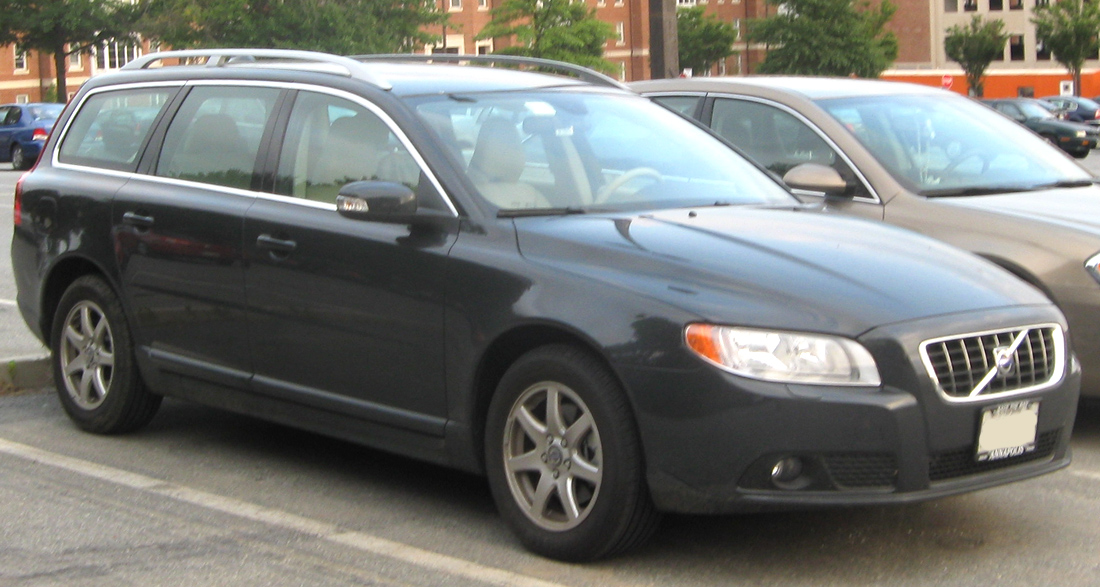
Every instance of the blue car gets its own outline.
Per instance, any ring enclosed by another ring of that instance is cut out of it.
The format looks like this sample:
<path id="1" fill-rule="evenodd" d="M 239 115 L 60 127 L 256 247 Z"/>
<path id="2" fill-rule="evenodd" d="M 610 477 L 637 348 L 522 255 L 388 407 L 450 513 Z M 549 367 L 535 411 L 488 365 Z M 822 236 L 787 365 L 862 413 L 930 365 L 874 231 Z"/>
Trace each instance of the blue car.
<path id="1" fill-rule="evenodd" d="M 0 105 L 0 161 L 11 162 L 15 170 L 29 169 L 36 160 L 57 118 L 64 108 L 64 104 L 44 103 Z"/>

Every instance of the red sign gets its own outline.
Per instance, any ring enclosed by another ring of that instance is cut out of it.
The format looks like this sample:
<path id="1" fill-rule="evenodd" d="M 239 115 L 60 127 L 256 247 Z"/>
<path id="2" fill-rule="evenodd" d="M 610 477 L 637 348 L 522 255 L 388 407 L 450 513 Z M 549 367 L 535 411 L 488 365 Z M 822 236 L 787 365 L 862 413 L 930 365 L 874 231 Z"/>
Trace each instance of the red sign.
<path id="1" fill-rule="evenodd" d="M 951 89 L 953 82 L 953 77 L 950 75 L 944 74 L 941 79 L 941 86 L 945 89 Z"/>

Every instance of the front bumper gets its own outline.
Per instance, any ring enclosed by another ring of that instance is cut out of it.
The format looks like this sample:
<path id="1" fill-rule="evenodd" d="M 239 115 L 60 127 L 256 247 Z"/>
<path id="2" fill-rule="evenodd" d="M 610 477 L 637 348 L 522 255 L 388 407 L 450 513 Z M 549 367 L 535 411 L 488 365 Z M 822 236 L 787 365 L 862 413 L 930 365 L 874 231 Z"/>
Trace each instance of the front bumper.
<path id="1" fill-rule="evenodd" d="M 634 401 L 647 461 L 647 475 L 652 496 L 660 510 L 695 513 L 721 513 L 785 507 L 909 503 L 990 487 L 1050 472 L 1069 465 L 1069 443 L 1078 397 L 1080 370 L 1074 361 L 1058 383 L 1042 390 L 988 401 L 950 402 L 936 391 L 915 350 L 921 341 L 945 333 L 975 332 L 1004 322 L 990 321 L 987 316 L 964 320 L 954 317 L 881 328 L 860 338 L 873 353 L 884 377 L 884 385 L 874 390 L 776 384 L 746 380 L 705 366 L 690 372 L 620 368 Z M 1023 399 L 1040 401 L 1036 450 L 1014 457 L 980 464 L 974 458 L 982 412 L 988 406 Z M 772 479 L 771 470 L 782 458 L 797 457 L 804 473 L 797 483 L 779 485 Z M 1015 312 L 1016 325 L 1058 321 L 1061 317 L 1048 310 Z"/>

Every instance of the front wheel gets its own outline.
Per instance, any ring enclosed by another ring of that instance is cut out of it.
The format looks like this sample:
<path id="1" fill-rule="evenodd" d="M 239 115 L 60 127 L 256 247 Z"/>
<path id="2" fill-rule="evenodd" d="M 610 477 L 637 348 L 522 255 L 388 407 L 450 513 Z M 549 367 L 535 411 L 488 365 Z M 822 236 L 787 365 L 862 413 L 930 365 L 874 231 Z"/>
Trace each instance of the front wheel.
<path id="1" fill-rule="evenodd" d="M 556 345 L 535 349 L 519 359 L 502 378 L 490 406 L 486 428 L 486 465 L 491 489 L 502 516 L 526 548 L 544 556 L 565 561 L 590 561 L 624 551 L 645 541 L 655 530 L 659 517 L 648 495 L 638 434 L 629 405 L 617 381 L 598 360 L 579 348 Z"/>
<path id="2" fill-rule="evenodd" d="M 147 392 L 135 366 L 132 341 L 120 302 L 111 287 L 97 276 L 84 276 L 74 281 L 64 293 L 55 314 L 51 335 L 52 360 L 55 382 L 61 403 L 69 416 L 80 428 L 90 432 L 109 434 L 133 431 L 147 424 L 155 414 L 161 402 L 161 397 Z"/>

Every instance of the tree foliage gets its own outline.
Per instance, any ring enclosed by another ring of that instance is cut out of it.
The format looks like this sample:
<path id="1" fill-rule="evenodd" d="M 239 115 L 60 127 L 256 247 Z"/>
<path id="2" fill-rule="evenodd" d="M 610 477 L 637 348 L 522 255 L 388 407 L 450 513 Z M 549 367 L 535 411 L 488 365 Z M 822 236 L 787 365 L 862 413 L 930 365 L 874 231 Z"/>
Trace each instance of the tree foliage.
<path id="1" fill-rule="evenodd" d="M 734 53 L 732 46 L 736 38 L 736 32 L 731 23 L 722 21 L 712 15 L 706 15 L 704 5 L 678 10 L 677 15 L 677 32 L 679 47 L 679 63 L 681 68 L 690 68 L 696 72 L 709 71 L 714 64 Z"/>
<path id="2" fill-rule="evenodd" d="M 1004 22 L 998 19 L 985 21 L 979 16 L 975 15 L 967 25 L 956 25 L 949 28 L 945 38 L 945 51 L 948 58 L 960 64 L 965 73 L 971 92 L 976 96 L 983 96 L 983 83 L 984 73 L 992 61 L 1003 55 L 1004 47 L 1009 37 L 1004 31 Z"/>
<path id="3" fill-rule="evenodd" d="M 505 37 L 515 37 L 516 44 L 501 49 L 496 53 L 550 59 L 568 62 L 608 72 L 614 71 L 614 66 L 603 58 L 605 45 L 615 32 L 611 25 L 596 18 L 594 9 L 588 9 L 584 3 L 569 0 L 506 0 L 491 10 L 491 20 L 476 38 L 481 39 Z"/>
<path id="4" fill-rule="evenodd" d="M 897 8 L 887 0 L 875 6 L 864 0 L 768 0 L 769 4 L 778 6 L 777 15 L 749 22 L 749 38 L 753 41 L 770 45 L 764 61 L 758 69 L 759 73 L 784 73 L 789 74 L 876 77 L 896 60 L 898 49 L 897 39 L 893 33 L 884 29 Z"/>
<path id="5" fill-rule="evenodd" d="M 1093 0 L 1057 0 L 1056 2 L 1042 6 L 1036 6 L 1033 12 L 1032 22 L 1035 26 L 1037 40 L 1052 52 L 1054 59 L 1066 67 L 1072 75 L 1074 83 L 1074 92 L 1079 95 L 1081 86 L 1081 70 L 1086 59 L 1095 58 L 1100 48 L 1098 37 L 1100 30 L 1100 4 Z"/>
<path id="6" fill-rule="evenodd" d="M 56 72 L 56 85 L 58 97 L 63 100 L 67 95 L 66 62 L 70 54 L 87 51 L 91 47 L 111 39 L 124 41 L 132 39 L 133 24 L 136 18 L 134 7 L 127 2 L 107 2 L 100 0 L 0 0 L 0 14 L 4 15 L 0 25 L 0 43 L 15 43 L 20 49 L 36 51 L 52 55 Z"/>
<path id="7" fill-rule="evenodd" d="M 242 47 L 305 49 L 344 54 L 406 52 L 436 39 L 422 29 L 426 25 L 445 23 L 447 15 L 439 10 L 437 0 L 144 0 L 141 5 L 143 17 L 139 24 L 141 32 L 148 37 L 157 39 L 175 48 Z"/>

